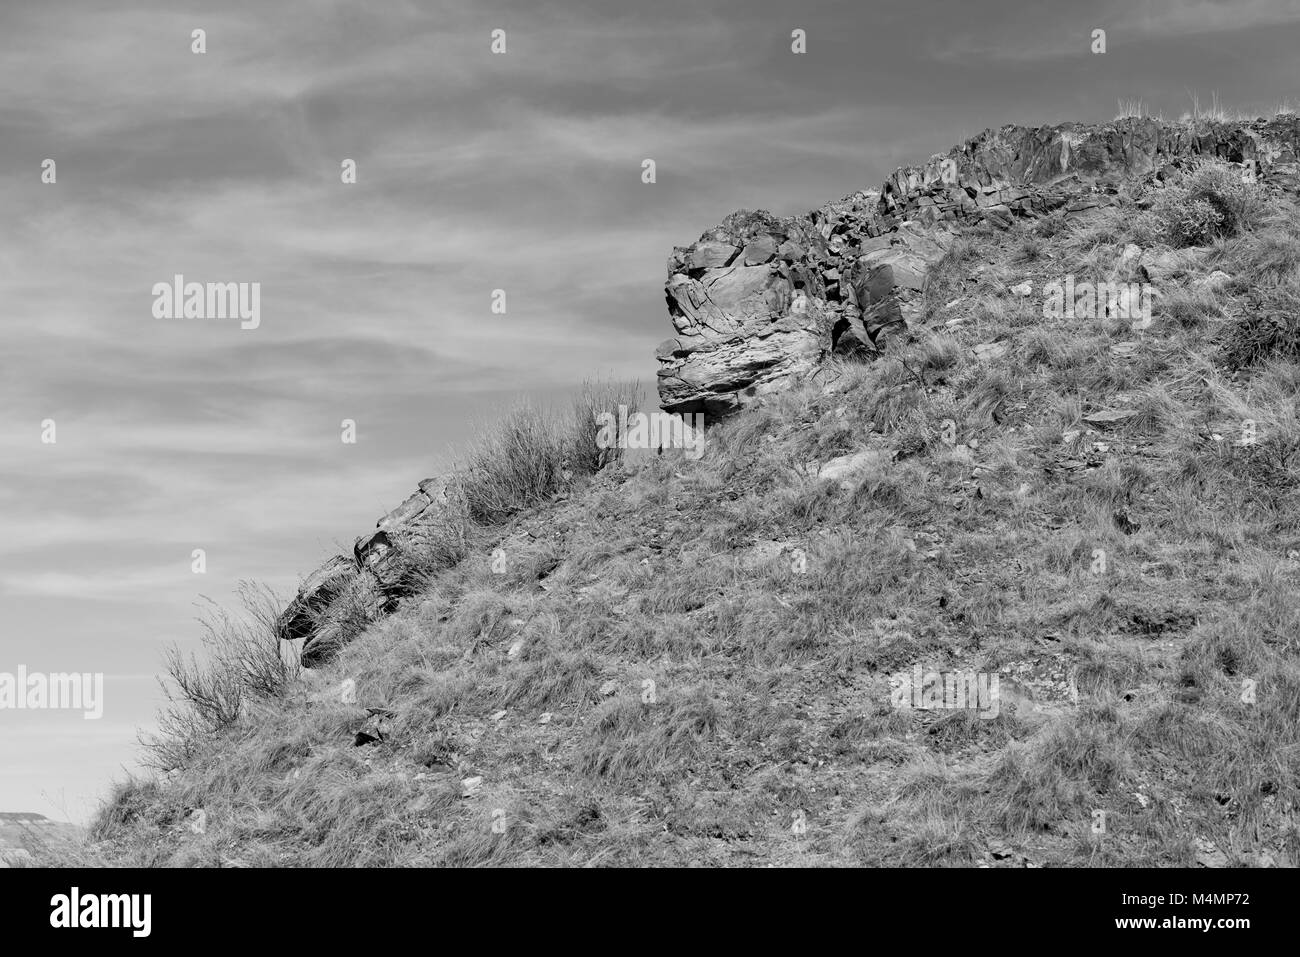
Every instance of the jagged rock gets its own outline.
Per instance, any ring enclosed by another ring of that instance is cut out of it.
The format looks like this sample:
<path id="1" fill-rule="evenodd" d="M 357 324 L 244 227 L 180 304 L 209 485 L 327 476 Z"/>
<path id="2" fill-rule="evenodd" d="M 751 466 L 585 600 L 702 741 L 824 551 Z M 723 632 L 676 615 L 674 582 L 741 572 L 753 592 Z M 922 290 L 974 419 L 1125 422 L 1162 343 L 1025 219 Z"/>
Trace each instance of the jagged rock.
<path id="1" fill-rule="evenodd" d="M 769 262 L 777 256 L 776 240 L 773 236 L 768 235 L 757 238 L 743 249 L 744 265 L 761 265 Z"/>
<path id="2" fill-rule="evenodd" d="M 879 353 L 882 338 L 917 321 L 928 270 L 943 256 L 947 223 L 986 223 L 1006 228 L 1016 219 L 1060 211 L 1072 220 L 1099 215 L 1119 202 L 1126 180 L 1141 176 L 1169 182 L 1192 157 L 1213 156 L 1239 164 L 1257 179 L 1300 185 L 1300 117 L 1290 116 L 1267 121 L 1176 123 L 1138 117 L 1101 125 L 1011 126 L 987 131 L 920 166 L 899 168 L 875 191 L 861 191 L 799 217 L 783 218 L 764 212 L 737 212 L 689 246 L 675 248 L 668 264 L 667 301 L 677 335 L 658 348 L 660 404 L 668 411 L 726 413 L 811 374 L 831 355 L 870 357 Z M 1177 255 L 1141 253 L 1136 262 L 1126 249 L 1120 268 L 1153 282 L 1172 277 L 1187 262 Z"/>
<path id="3" fill-rule="evenodd" d="M 716 242 L 705 242 L 692 247 L 691 256 L 691 269 L 696 270 L 706 270 L 726 266 L 730 264 L 740 250 L 734 246 L 726 243 Z"/>
<path id="4" fill-rule="evenodd" d="M 423 530 L 440 516 L 454 487 L 450 476 L 422 480 L 417 491 L 377 521 L 375 531 L 356 539 L 352 556 L 334 556 L 308 576 L 277 622 L 278 633 L 283 640 L 304 640 L 300 658 L 307 668 L 328 661 L 353 634 L 360 623 L 386 614 L 416 586 L 409 557 Z"/>
<path id="5" fill-rule="evenodd" d="M 395 598 L 385 593 L 376 577 L 367 570 L 360 570 L 348 578 L 323 612 L 315 617 L 300 653 L 301 662 L 306 667 L 315 667 L 328 661 L 369 622 L 377 619 L 392 611 L 396 605 Z"/>
<path id="6" fill-rule="evenodd" d="M 700 280 L 679 274 L 670 283 L 667 292 L 678 336 L 659 345 L 659 389 L 664 409 L 672 412 L 717 414 L 734 409 L 745 399 L 778 389 L 784 380 L 809 374 L 819 366 L 831 343 L 824 299 L 809 295 L 802 282 L 771 265 L 730 267 L 706 272 Z"/>
<path id="7" fill-rule="evenodd" d="M 867 337 L 874 346 L 882 334 L 894 327 L 914 324 L 919 319 L 929 271 L 944 256 L 944 246 L 912 227 L 903 227 L 891 237 L 891 244 L 882 248 L 875 248 L 858 257 L 851 268 L 849 284 Z"/>
<path id="8" fill-rule="evenodd" d="M 328 560 L 305 579 L 296 597 L 281 614 L 277 624 L 281 639 L 290 641 L 308 638 L 315 632 L 318 620 L 333 601 L 356 576 L 358 571 L 355 561 L 340 555 Z"/>

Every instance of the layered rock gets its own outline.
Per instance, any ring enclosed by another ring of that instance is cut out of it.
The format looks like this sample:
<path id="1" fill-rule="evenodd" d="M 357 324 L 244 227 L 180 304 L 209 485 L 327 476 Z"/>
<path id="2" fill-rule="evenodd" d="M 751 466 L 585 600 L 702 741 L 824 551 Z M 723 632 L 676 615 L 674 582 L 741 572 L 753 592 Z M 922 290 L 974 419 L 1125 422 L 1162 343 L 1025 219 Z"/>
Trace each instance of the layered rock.
<path id="1" fill-rule="evenodd" d="M 1159 177 L 1193 157 L 1212 156 L 1236 163 L 1258 178 L 1294 185 L 1300 183 L 1300 118 L 1292 116 L 1266 121 L 1185 124 L 1135 118 L 1102 125 L 1010 126 L 986 132 L 920 166 L 899 168 L 877 191 L 860 192 L 800 217 L 777 217 L 763 211 L 734 213 L 691 246 L 675 248 L 668 261 L 667 302 L 676 335 L 660 345 L 658 383 L 662 407 L 668 411 L 724 414 L 783 387 L 792 379 L 814 375 L 829 354 L 872 355 L 888 337 L 918 320 L 928 274 L 951 240 L 950 225 L 986 222 L 1005 228 L 1017 217 L 1032 217 L 1058 210 L 1068 217 L 1085 216 L 1115 204 L 1126 179 Z"/>
<path id="2" fill-rule="evenodd" d="M 300 655 L 303 665 L 311 668 L 329 659 L 354 633 L 358 623 L 373 620 L 393 611 L 399 599 L 414 592 L 420 584 L 418 562 L 414 559 L 430 528 L 441 521 L 451 488 L 448 478 L 430 478 L 419 483 L 419 488 L 398 507 L 377 520 L 375 530 L 356 539 L 352 555 L 335 555 L 306 577 L 297 594 L 277 620 L 277 630 L 282 640 L 304 640 Z"/>
<path id="3" fill-rule="evenodd" d="M 659 345 L 661 394 L 673 396 L 671 411 L 721 413 L 738 405 L 738 396 L 752 397 L 781 388 L 783 381 L 809 373 L 821 363 L 830 337 L 825 296 L 838 293 L 839 278 L 816 267 L 829 254 L 826 240 L 807 222 L 742 211 L 731 216 L 692 247 L 675 249 L 670 261 L 666 296 L 677 336 Z"/>

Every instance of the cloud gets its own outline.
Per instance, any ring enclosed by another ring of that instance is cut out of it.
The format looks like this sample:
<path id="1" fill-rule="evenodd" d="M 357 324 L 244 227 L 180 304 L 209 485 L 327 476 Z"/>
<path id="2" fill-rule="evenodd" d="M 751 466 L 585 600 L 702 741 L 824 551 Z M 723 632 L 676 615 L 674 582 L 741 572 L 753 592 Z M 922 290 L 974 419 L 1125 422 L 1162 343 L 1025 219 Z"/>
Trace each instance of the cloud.
<path id="1" fill-rule="evenodd" d="M 1084 8 L 1075 3 L 1052 0 L 1027 8 L 1021 3 L 1010 4 L 1001 0 L 991 8 L 980 8 L 982 20 L 966 29 L 954 31 L 934 41 L 929 54 L 942 63 L 998 62 L 1027 65 L 1041 62 L 1091 58 L 1092 30 L 1105 29 L 1108 52 L 1160 44 L 1180 38 L 1214 36 L 1300 22 L 1300 9 L 1290 0 L 1112 0 L 1099 7 Z"/>

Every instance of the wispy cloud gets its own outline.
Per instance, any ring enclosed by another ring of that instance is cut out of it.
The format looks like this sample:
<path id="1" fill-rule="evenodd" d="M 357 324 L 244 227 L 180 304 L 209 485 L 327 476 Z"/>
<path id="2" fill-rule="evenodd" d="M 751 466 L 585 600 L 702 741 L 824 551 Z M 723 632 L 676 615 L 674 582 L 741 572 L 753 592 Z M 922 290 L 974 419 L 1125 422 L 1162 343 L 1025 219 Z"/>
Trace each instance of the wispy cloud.
<path id="1" fill-rule="evenodd" d="M 1131 49 L 1183 38 L 1206 37 L 1300 23 L 1300 8 L 1291 0 L 1113 0 L 1089 6 L 1052 0 L 1030 6 L 998 0 L 992 6 L 976 8 L 984 21 L 936 38 L 930 51 L 933 58 L 942 62 L 976 63 L 994 61 L 1026 64 L 1092 57 L 1092 30 L 1105 30 L 1108 51 Z"/>

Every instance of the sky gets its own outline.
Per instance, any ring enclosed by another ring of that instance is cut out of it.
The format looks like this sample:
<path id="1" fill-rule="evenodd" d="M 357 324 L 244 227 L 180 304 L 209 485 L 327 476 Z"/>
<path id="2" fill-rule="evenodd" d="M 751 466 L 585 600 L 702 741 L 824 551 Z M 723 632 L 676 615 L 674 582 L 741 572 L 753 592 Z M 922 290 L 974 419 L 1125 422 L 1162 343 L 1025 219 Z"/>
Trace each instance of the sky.
<path id="1" fill-rule="evenodd" d="M 587 378 L 637 379 L 653 390 L 655 345 L 672 333 L 662 291 L 667 256 L 740 207 L 793 216 L 861 189 L 991 126 L 1111 120 L 1121 99 L 1176 118 L 1196 95 L 1257 116 L 1300 101 L 1300 0 L 877 0 L 852 2 L 548 0 L 449 2 L 2 0 L 0 13 L 0 303 L 0 671 L 104 673 L 104 716 L 91 722 L 68 710 L 0 710 L 0 808 L 84 822 L 111 784 L 138 769 L 137 731 L 148 728 L 161 701 L 157 678 L 165 646 L 197 647 L 202 599 L 233 607 L 239 581 L 259 581 L 287 598 L 301 578 L 452 461 L 482 426 L 515 401 L 559 402 Z M 244 330 L 236 319 L 155 318 L 153 286 L 179 273 L 188 281 L 260 283 L 260 325 Z M 493 289 L 506 290 L 506 313 L 491 312 Z M 1091 53 L 1093 30 L 1106 30 L 1106 53 Z M 356 422 L 356 443 L 341 441 L 343 419 Z M 645 158 L 656 160 L 656 182 L 641 182 Z M 791 51 L 794 29 L 806 31 L 806 53 Z M 492 30 L 505 30 L 505 53 L 492 53 Z M 193 52 L 193 30 L 205 30 L 206 53 Z M 356 162 L 356 183 L 342 182 L 346 159 Z M 44 160 L 55 160 L 55 182 L 42 182 Z M 206 571 L 193 571 L 193 550 L 205 551 Z"/>

